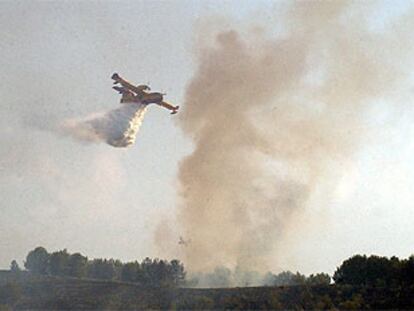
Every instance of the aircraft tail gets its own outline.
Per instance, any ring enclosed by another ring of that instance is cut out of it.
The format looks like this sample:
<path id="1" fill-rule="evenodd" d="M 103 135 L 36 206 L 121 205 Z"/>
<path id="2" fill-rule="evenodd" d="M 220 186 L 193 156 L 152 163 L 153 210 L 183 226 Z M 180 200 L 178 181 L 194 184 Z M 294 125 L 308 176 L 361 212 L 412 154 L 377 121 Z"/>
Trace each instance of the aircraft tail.
<path id="1" fill-rule="evenodd" d="M 173 111 L 170 113 L 171 115 L 179 113 L 178 112 L 179 106 L 175 106 Z"/>

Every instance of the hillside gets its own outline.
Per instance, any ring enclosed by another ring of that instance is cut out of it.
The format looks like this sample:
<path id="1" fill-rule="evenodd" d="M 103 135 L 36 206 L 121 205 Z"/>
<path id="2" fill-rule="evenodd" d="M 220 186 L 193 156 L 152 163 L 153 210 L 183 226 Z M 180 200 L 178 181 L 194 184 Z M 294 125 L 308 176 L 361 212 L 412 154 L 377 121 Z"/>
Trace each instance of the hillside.
<path id="1" fill-rule="evenodd" d="M 48 277 L 34 277 L 27 274 L 13 279 L 10 274 L 4 283 L 5 273 L 1 273 L 3 281 L 0 286 L 0 310 L 4 309 L 25 310 L 120 310 L 131 309 L 297 309 L 326 309 L 330 308 L 349 309 L 414 309 L 414 288 L 385 288 L 341 286 L 337 285 L 321 286 L 261 287 L 206 289 L 174 288 L 148 288 L 129 283 L 108 281 L 68 278 Z"/>

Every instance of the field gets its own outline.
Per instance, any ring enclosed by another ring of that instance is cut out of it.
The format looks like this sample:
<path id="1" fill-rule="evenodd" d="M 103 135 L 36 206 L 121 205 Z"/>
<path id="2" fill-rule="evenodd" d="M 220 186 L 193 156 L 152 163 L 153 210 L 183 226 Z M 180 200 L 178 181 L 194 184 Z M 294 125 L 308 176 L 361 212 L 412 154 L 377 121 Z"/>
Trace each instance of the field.
<path id="1" fill-rule="evenodd" d="M 412 309 L 414 305 L 414 288 L 357 287 L 332 285 L 326 286 L 256 287 L 209 289 L 177 288 L 149 288 L 136 285 L 132 283 L 84 279 L 49 277 L 36 277 L 26 274 L 14 278 L 4 272 L 1 276 L 0 289 L 0 310 L 95 310 L 169 309 L 185 310 L 216 309 L 292 309 L 296 310 L 311 309 Z"/>

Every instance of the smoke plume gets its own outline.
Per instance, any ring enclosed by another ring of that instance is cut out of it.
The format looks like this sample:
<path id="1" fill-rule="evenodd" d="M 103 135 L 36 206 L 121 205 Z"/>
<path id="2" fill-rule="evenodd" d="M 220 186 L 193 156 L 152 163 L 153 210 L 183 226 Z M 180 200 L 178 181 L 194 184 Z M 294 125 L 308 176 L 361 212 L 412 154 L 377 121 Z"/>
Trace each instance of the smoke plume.
<path id="1" fill-rule="evenodd" d="M 219 265 L 261 270 L 277 267 L 286 250 L 282 243 L 288 234 L 302 229 L 294 222 L 309 206 L 317 190 L 323 189 L 327 198 L 335 185 L 335 180 L 344 173 L 344 168 L 361 143 L 370 107 L 377 101 L 388 97 L 404 78 L 402 68 L 408 52 L 395 48 L 396 36 L 400 41 L 405 35 L 404 30 L 394 34 L 369 30 L 370 26 L 363 17 L 367 2 L 356 9 L 350 1 L 302 1 L 290 6 L 280 18 L 284 22 L 278 35 L 269 38 L 264 30 L 244 31 L 225 28 L 212 36 L 209 26 L 201 27 L 196 47 L 198 67 L 186 91 L 185 108 L 179 116 L 179 125 L 195 144 L 194 151 L 181 162 L 179 169 L 180 197 L 178 217 L 184 236 L 193 240 L 183 251 L 185 265 L 193 271 L 210 270 Z"/>
<path id="2" fill-rule="evenodd" d="M 102 115 L 96 115 L 80 120 L 66 120 L 61 126 L 61 130 L 65 133 L 81 141 L 88 142 L 105 142 L 110 145 L 116 147 L 127 147 L 135 143 L 137 133 L 142 123 L 148 106 L 141 104 L 131 103 L 112 110 Z"/>

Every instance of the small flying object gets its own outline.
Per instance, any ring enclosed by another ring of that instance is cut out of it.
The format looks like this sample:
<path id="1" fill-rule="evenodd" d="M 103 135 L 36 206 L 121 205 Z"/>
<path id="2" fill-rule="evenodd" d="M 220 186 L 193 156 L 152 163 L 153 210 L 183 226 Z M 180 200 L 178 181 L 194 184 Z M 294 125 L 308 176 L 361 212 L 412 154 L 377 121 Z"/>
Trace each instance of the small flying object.
<path id="1" fill-rule="evenodd" d="M 119 92 L 122 96 L 120 102 L 123 103 L 140 103 L 146 105 L 152 104 L 156 104 L 165 108 L 171 111 L 171 114 L 175 114 L 178 112 L 179 106 L 174 106 L 162 100 L 165 94 L 155 92 L 150 92 L 150 87 L 146 85 L 134 85 L 122 78 L 116 73 L 114 73 L 111 78 L 114 80 L 114 84 L 113 89 Z M 116 85 L 119 84 L 120 86 Z"/>
<path id="2" fill-rule="evenodd" d="M 180 235 L 178 244 L 185 246 L 188 246 L 191 242 L 190 238 L 189 240 L 184 240 L 182 236 L 181 237 Z"/>

